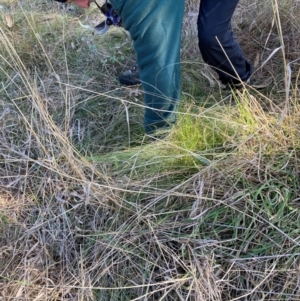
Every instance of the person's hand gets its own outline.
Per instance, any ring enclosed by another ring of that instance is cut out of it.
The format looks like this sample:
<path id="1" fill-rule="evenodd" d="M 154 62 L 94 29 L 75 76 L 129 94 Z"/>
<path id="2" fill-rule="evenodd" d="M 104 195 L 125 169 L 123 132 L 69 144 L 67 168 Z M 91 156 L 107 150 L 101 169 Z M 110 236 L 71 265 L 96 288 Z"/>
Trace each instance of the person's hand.
<path id="1" fill-rule="evenodd" d="M 92 0 L 69 0 L 65 3 L 73 3 L 80 7 L 85 8 L 89 8 L 91 2 L 95 2 Z"/>

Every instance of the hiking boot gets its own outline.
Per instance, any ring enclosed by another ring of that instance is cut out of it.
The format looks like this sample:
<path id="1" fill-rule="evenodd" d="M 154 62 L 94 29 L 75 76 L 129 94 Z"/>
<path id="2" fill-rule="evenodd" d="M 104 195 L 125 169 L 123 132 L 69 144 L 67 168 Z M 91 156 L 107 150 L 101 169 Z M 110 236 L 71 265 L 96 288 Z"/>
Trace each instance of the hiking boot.
<path id="1" fill-rule="evenodd" d="M 138 67 L 136 64 L 132 69 L 124 71 L 119 74 L 119 82 L 124 85 L 129 86 L 140 84 L 139 72 Z"/>

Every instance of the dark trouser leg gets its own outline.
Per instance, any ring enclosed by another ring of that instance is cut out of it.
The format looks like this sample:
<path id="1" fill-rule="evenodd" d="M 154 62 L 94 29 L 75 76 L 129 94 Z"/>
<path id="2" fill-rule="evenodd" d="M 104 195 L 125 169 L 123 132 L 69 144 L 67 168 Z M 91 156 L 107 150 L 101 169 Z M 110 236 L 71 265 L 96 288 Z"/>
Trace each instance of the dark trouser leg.
<path id="1" fill-rule="evenodd" d="M 241 49 L 236 40 L 234 39 L 231 27 L 231 19 L 239 0 L 201 0 L 198 22 L 199 47 L 203 57 L 204 61 L 215 69 L 219 76 L 220 80 L 223 84 L 234 83 L 240 82 L 240 80 L 245 81 L 249 78 L 252 72 L 252 67 L 245 59 Z"/>
<path id="2" fill-rule="evenodd" d="M 161 128 L 175 122 L 177 109 L 180 96 L 180 49 L 182 22 L 184 10 L 184 4 L 185 0 L 176 0 L 176 5 L 174 0 L 111 0 L 112 4 L 121 16 L 124 24 L 124 28 L 129 31 L 133 40 L 140 72 L 140 78 L 145 92 L 144 101 L 146 107 L 145 112 L 144 126 L 147 133 L 151 133 L 158 128 Z"/>

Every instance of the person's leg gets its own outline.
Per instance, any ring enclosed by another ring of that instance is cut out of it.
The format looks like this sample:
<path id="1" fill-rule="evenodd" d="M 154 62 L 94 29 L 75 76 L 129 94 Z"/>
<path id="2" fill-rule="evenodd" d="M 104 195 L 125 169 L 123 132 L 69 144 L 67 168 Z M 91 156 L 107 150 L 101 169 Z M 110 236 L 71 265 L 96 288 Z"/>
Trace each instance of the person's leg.
<path id="1" fill-rule="evenodd" d="M 144 124 L 146 132 L 150 133 L 169 124 L 174 122 L 180 97 L 180 52 L 182 21 L 183 17 L 185 0 L 176 0 L 176 6 L 173 1 L 167 0 L 111 0 L 111 2 L 122 18 L 124 27 L 130 33 L 134 43 L 134 48 L 136 52 L 139 69 L 139 74 L 145 93 L 144 99 L 145 103 L 145 117 Z"/>
<path id="2" fill-rule="evenodd" d="M 235 84 L 240 82 L 240 80 L 245 81 L 249 78 L 252 72 L 252 67 L 246 60 L 239 45 L 233 36 L 233 33 L 231 27 L 231 19 L 239 0 L 201 0 L 198 21 L 198 27 L 199 47 L 204 60 L 208 64 L 214 68 L 218 74 L 221 82 L 226 85 L 231 83 Z"/>

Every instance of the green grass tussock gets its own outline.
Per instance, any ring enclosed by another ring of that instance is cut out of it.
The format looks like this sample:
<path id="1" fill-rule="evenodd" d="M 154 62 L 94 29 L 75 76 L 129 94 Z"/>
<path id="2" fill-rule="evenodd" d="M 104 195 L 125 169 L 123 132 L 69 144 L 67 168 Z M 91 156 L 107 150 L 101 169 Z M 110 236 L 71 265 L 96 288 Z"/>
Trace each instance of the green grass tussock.
<path id="1" fill-rule="evenodd" d="M 102 38 L 79 26 L 79 19 L 83 24 L 96 25 L 102 20 L 96 8 L 84 11 L 71 5 L 63 6 L 47 1 L 31 2 L 3 1 L 0 6 L 0 300 L 60 301 L 73 300 L 95 301 L 172 300 L 218 301 L 249 300 L 299 300 L 299 258 L 300 254 L 299 231 L 300 208 L 299 203 L 299 97 L 298 88 L 299 20 L 299 4 L 294 1 L 240 1 L 233 22 L 235 32 L 255 70 L 255 76 L 259 81 L 271 77 L 273 81 L 267 88 L 258 91 L 248 86 L 238 91 L 225 90 L 217 81 L 214 72 L 203 64 L 196 45 L 196 20 L 199 1 L 189 0 L 186 5 L 182 47 L 182 100 L 177 123 L 169 132 L 154 136 L 143 134 L 143 104 L 141 87 L 130 89 L 119 86 L 117 78 L 119 72 L 130 68 L 135 61 L 131 40 L 123 29 L 113 28 Z"/>

